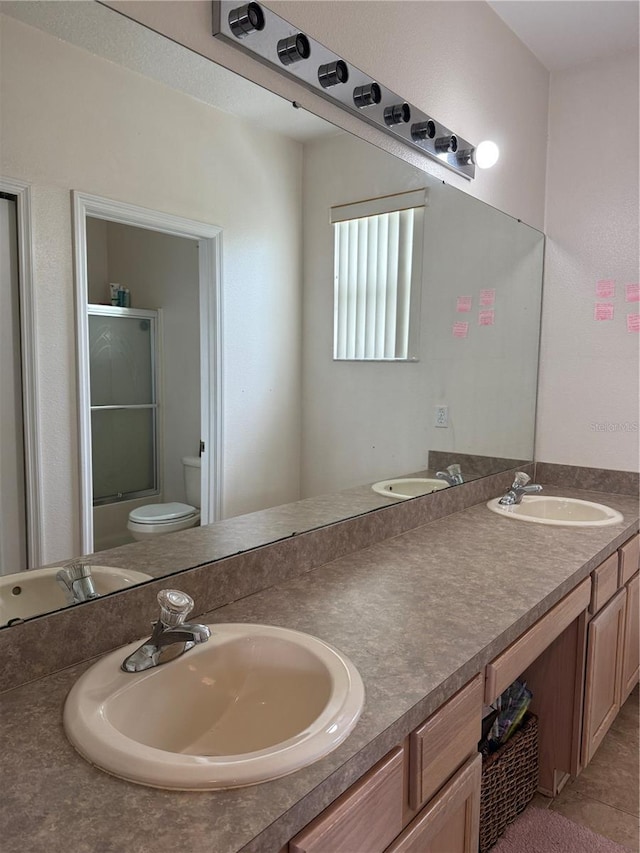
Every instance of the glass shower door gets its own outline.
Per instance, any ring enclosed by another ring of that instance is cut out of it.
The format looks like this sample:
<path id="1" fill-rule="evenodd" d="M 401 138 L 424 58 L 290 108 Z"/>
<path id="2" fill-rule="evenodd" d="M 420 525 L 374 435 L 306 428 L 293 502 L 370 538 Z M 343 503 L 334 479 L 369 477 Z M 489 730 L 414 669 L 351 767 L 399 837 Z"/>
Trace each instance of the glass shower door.
<path id="1" fill-rule="evenodd" d="M 89 305 L 89 322 L 93 501 L 95 506 L 159 493 L 158 460 L 158 407 L 156 369 L 157 312 Z"/>

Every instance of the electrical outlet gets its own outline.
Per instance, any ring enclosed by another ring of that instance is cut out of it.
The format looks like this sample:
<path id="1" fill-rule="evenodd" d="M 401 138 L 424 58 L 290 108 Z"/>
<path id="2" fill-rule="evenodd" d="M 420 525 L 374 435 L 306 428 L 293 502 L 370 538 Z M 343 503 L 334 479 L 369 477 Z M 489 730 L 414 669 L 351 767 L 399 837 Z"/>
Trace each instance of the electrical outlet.
<path id="1" fill-rule="evenodd" d="M 436 405 L 435 408 L 435 424 L 434 424 L 436 428 L 448 428 L 448 406 L 444 405 Z"/>

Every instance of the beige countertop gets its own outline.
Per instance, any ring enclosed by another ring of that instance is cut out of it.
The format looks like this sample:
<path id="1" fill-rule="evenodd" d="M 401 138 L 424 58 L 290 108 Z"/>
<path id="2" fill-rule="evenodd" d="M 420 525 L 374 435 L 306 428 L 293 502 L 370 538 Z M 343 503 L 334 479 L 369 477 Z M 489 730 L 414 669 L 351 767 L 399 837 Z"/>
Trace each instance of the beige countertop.
<path id="1" fill-rule="evenodd" d="M 3 853 L 46 850 L 50 853 L 166 853 L 179 847 L 193 853 L 232 853 L 239 850 L 273 853 L 328 804 L 571 589 L 638 529 L 638 499 L 562 488 L 561 493 L 607 504 L 623 512 L 624 522 L 611 527 L 574 529 L 521 523 L 492 514 L 483 503 L 432 522 L 216 610 L 202 620 L 212 622 L 252 622 L 281 625 L 314 634 L 343 650 L 358 667 L 366 687 L 365 708 L 355 730 L 339 748 L 312 766 L 276 781 L 239 790 L 201 793 L 161 791 L 124 782 L 97 770 L 78 756 L 66 740 L 62 728 L 62 707 L 69 688 L 89 664 L 80 664 L 1 695 L 3 788 L 0 825 Z M 560 490 L 549 487 L 544 492 L 557 495 Z"/>

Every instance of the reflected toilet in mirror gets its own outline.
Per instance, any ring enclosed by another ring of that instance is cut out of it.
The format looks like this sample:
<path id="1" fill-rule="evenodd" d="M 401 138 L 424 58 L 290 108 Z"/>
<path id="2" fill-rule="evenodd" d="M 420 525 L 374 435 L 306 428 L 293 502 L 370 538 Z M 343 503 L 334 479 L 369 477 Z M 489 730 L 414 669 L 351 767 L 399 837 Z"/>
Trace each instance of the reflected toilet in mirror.
<path id="1" fill-rule="evenodd" d="M 183 457 L 182 461 L 186 494 L 188 503 L 175 502 L 165 503 L 153 503 L 136 508 L 129 513 L 127 527 L 134 539 L 141 541 L 198 526 L 200 519 L 201 460 L 197 457 Z"/>

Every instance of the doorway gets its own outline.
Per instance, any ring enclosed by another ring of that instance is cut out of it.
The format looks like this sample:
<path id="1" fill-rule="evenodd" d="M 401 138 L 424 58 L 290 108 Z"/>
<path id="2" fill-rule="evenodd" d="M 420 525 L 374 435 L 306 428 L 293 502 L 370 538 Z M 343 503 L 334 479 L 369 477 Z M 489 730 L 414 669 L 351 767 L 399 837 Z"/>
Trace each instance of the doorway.
<path id="1" fill-rule="evenodd" d="M 181 458 L 201 455 L 200 524 L 208 524 L 221 517 L 222 344 L 220 298 L 220 228 L 107 199 L 74 192 L 75 248 L 79 382 L 82 553 L 89 553 L 133 541 L 127 529 L 128 512 L 150 503 L 184 502 Z"/>

